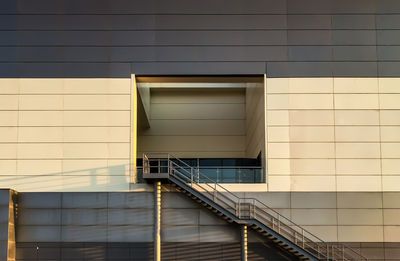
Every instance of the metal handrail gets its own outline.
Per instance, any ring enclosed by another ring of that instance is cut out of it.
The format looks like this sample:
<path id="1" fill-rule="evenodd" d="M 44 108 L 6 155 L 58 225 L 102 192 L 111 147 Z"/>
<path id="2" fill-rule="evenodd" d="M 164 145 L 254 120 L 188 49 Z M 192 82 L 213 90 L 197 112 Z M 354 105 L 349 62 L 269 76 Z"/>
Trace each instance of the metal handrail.
<path id="1" fill-rule="evenodd" d="M 202 194 L 217 204 L 228 206 L 227 210 L 240 219 L 253 219 L 258 221 L 277 232 L 297 245 L 309 251 L 322 260 L 368 260 L 351 248 L 341 243 L 328 243 L 293 222 L 265 204 L 257 199 L 253 198 L 241 198 L 234 194 L 218 183 L 202 173 L 196 168 L 189 165 L 180 159 L 168 153 L 147 153 L 143 155 L 143 175 L 151 175 L 151 168 L 157 168 L 159 172 L 162 168 L 167 168 L 168 174 L 187 184 L 198 191 L 200 189 L 205 190 Z M 151 162 L 158 162 L 157 166 L 151 166 Z M 161 166 L 161 162 L 167 162 L 166 166 Z M 153 155 L 163 157 L 151 157 Z"/>
<path id="2" fill-rule="evenodd" d="M 192 168 L 197 169 L 214 169 L 262 169 L 262 167 L 252 166 L 197 166 Z"/>

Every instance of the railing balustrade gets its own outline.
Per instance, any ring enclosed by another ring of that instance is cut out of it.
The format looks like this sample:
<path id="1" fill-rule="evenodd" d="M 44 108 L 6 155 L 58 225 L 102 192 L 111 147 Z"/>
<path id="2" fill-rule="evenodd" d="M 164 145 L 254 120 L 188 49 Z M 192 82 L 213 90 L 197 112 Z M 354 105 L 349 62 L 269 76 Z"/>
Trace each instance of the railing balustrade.
<path id="1" fill-rule="evenodd" d="M 224 208 L 239 219 L 252 220 L 256 220 L 283 236 L 295 244 L 322 260 L 336 260 L 340 261 L 355 260 L 368 260 L 348 246 L 340 243 L 327 243 L 315 235 L 304 229 L 276 211 L 255 198 L 241 198 L 229 191 L 218 183 L 202 173 L 202 172 L 170 154 L 163 154 L 157 153 L 155 154 L 143 154 L 143 176 L 155 173 L 167 173 L 178 180 L 193 188 L 215 203 Z"/>

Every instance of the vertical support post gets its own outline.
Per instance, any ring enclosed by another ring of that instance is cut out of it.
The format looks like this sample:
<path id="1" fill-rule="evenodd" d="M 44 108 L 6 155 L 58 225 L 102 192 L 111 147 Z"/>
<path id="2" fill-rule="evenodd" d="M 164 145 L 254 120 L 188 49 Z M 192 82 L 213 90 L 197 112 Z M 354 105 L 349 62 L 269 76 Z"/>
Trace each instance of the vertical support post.
<path id="1" fill-rule="evenodd" d="M 278 233 L 282 233 L 280 231 L 280 226 L 281 222 L 280 219 L 280 215 L 278 215 Z"/>
<path id="2" fill-rule="evenodd" d="M 256 214 L 256 202 L 253 198 L 253 216 L 250 218 L 257 219 Z"/>
<path id="3" fill-rule="evenodd" d="M 214 202 L 216 202 L 217 194 L 217 188 L 216 184 L 218 183 L 214 183 L 213 199 Z"/>
<path id="4" fill-rule="evenodd" d="M 240 218 L 241 218 L 240 211 L 241 198 L 238 199 L 238 203 L 236 203 L 235 208 L 236 206 L 235 212 L 236 210 L 236 216 Z"/>
<path id="5" fill-rule="evenodd" d="M 247 243 L 248 243 L 247 234 L 247 225 L 242 225 L 241 228 L 241 261 L 247 261 L 247 252 L 248 248 Z"/>
<path id="6" fill-rule="evenodd" d="M 167 172 L 169 176 L 170 173 L 170 154 L 168 154 L 167 159 Z"/>
<path id="7" fill-rule="evenodd" d="M 17 192 L 10 189 L 0 189 L 0 198 L 5 204 L 0 207 L 0 211 L 4 218 L 3 223 L 0 224 L 1 231 L 5 231 L 5 233 L 0 233 L 0 240 L 2 241 L 0 245 L 0 260 L 15 260 L 16 246 L 15 248 L 16 243 L 15 236 L 15 226 L 16 228 L 15 216 L 17 215 L 18 207 L 17 196 Z"/>
<path id="8" fill-rule="evenodd" d="M 191 185 L 193 188 L 193 168 L 190 168 L 190 179 Z"/>
<path id="9" fill-rule="evenodd" d="M 154 184 L 154 261 L 161 261 L 161 234 L 160 236 L 161 228 L 161 181 L 156 181 Z"/>
<path id="10" fill-rule="evenodd" d="M 329 259 L 329 247 L 327 243 L 326 246 L 326 250 L 327 248 L 326 252 L 327 254 L 326 253 L 327 259 L 328 261 Z"/>
<path id="11" fill-rule="evenodd" d="M 342 245 L 342 260 L 344 261 L 345 259 L 345 252 L 344 245 Z"/>

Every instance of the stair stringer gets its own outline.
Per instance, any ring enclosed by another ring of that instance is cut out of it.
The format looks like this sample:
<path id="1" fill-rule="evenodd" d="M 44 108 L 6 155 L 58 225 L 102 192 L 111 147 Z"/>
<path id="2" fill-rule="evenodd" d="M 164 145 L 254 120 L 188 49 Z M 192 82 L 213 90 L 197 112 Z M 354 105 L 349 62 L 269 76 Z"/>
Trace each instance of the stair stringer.
<path id="1" fill-rule="evenodd" d="M 314 261 L 318 261 L 320 260 L 308 251 L 302 248 L 286 238 L 282 235 L 273 230 L 257 220 L 253 219 L 241 219 L 202 194 L 202 193 L 194 189 L 178 179 L 170 175 L 168 179 L 182 189 L 186 191 L 211 207 L 221 213 L 229 219 L 238 224 L 246 225 L 250 227 L 254 225 L 262 229 L 264 231 L 256 231 L 261 234 L 263 233 L 267 233 L 277 239 L 281 242 L 288 246 L 295 251 L 299 253 L 305 258 Z M 278 243 L 273 242 L 274 244 Z"/>

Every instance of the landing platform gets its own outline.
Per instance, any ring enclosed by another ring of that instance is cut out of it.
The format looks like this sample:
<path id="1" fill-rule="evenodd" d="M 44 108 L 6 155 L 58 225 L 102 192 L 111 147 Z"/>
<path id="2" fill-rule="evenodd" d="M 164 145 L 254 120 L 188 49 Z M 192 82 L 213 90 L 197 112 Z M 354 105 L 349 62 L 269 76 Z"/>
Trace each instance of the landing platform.
<path id="1" fill-rule="evenodd" d="M 143 175 L 143 179 L 147 181 L 145 182 L 152 183 L 155 181 L 163 180 L 167 181 L 169 178 L 169 173 L 153 173 L 149 174 Z"/>

